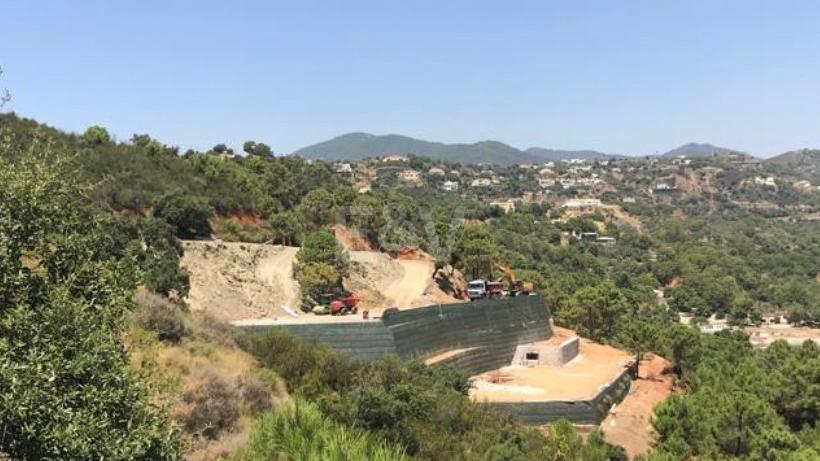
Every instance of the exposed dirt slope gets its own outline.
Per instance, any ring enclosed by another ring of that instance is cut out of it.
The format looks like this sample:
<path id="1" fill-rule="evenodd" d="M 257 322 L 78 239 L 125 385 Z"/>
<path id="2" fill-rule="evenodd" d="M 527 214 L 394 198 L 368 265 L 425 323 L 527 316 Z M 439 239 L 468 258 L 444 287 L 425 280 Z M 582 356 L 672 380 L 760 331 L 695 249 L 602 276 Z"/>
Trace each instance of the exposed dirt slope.
<path id="1" fill-rule="evenodd" d="M 639 366 L 639 379 L 632 382 L 632 388 L 626 398 L 617 407 L 614 413 L 610 414 L 602 423 L 605 439 L 609 442 L 624 447 L 631 459 L 650 450 L 656 436 L 651 424 L 651 420 L 655 406 L 667 398 L 671 393 L 672 384 L 670 375 L 664 373 L 670 362 L 658 356 L 644 357 Z"/>
<path id="2" fill-rule="evenodd" d="M 187 302 L 192 311 L 204 311 L 220 319 L 229 320 L 244 318 L 255 318 L 282 315 L 281 304 L 297 308 L 299 289 L 291 274 L 291 266 L 298 248 L 255 244 L 189 241 L 184 243 L 186 251 L 181 264 L 191 272 L 191 288 Z"/>
<path id="3" fill-rule="evenodd" d="M 205 312 L 227 321 L 266 318 L 291 318 L 281 306 L 288 306 L 298 311 L 299 303 L 299 286 L 292 276 L 292 267 L 298 248 L 256 244 L 189 241 L 185 243 L 185 255 L 182 263 L 191 273 L 191 290 L 187 301 L 192 310 Z M 383 253 L 364 251 L 350 251 L 351 266 L 350 275 L 345 281 L 345 287 L 361 298 L 360 308 L 370 310 L 374 317 L 389 306 L 403 309 L 438 303 L 458 301 L 443 291 L 432 277 L 434 270 L 433 260 L 422 253 L 410 258 L 396 260 Z M 323 318 L 299 312 L 299 320 L 317 321 Z"/>

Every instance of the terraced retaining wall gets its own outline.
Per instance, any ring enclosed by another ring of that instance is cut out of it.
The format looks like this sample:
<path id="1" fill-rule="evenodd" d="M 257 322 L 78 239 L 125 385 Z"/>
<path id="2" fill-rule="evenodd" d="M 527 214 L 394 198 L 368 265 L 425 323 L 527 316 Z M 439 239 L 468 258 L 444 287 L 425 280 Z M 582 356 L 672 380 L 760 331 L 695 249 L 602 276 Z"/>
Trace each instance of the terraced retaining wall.
<path id="1" fill-rule="evenodd" d="M 381 321 L 362 321 L 249 326 L 240 328 L 257 331 L 273 328 L 286 330 L 308 341 L 313 341 L 339 351 L 355 359 L 370 360 L 389 355 L 395 355 L 407 359 L 425 359 L 454 349 L 467 349 L 461 354 L 457 354 L 437 363 L 448 363 L 471 375 L 491 370 L 510 364 L 517 345 L 549 339 L 552 335 L 548 311 L 542 298 L 538 296 L 520 296 L 516 297 L 463 303 L 442 304 L 401 311 L 392 309 L 385 312 Z"/>

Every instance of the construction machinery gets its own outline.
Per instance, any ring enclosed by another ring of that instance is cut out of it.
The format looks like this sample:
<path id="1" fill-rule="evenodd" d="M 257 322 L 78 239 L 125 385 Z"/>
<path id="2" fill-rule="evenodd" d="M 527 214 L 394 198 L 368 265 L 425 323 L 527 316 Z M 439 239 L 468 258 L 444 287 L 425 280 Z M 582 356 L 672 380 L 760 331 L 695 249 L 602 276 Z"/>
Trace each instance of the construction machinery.
<path id="1" fill-rule="evenodd" d="M 314 307 L 309 310 L 318 315 L 336 315 L 357 314 L 359 299 L 353 295 L 339 296 L 335 296 L 332 294 L 324 294 L 320 296 L 321 301 L 315 304 Z"/>
<path id="2" fill-rule="evenodd" d="M 513 270 L 505 264 L 497 260 L 492 261 L 493 266 L 504 273 L 509 282 L 509 288 L 508 292 L 510 296 L 527 295 L 534 293 L 534 286 L 532 282 L 526 282 L 517 279 Z"/>
<path id="3" fill-rule="evenodd" d="M 504 291 L 502 283 L 480 279 L 478 280 L 469 281 L 467 292 L 470 299 L 475 300 L 489 298 L 501 297 Z"/>

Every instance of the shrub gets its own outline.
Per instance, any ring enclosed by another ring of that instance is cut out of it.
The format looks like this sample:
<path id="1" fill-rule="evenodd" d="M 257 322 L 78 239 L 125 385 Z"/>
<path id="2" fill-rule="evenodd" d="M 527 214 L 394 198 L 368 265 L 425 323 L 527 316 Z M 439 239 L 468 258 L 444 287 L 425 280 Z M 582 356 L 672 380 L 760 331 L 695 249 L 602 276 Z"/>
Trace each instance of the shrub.
<path id="1" fill-rule="evenodd" d="M 185 391 L 182 396 L 182 404 L 176 410 L 174 416 L 185 428 L 187 432 L 199 434 L 210 439 L 215 439 L 223 431 L 232 427 L 239 417 L 239 402 L 224 380 L 212 371 L 199 371 L 192 375 Z"/>
<path id="2" fill-rule="evenodd" d="M 239 376 L 236 381 L 236 388 L 243 402 L 248 413 L 255 416 L 270 410 L 273 406 L 272 400 L 273 394 L 271 387 L 259 377 L 252 374 Z"/>
<path id="3" fill-rule="evenodd" d="M 209 237 L 212 231 L 209 221 L 214 209 L 203 199 L 194 196 L 187 192 L 177 191 L 162 196 L 154 203 L 153 216 L 163 220 L 176 229 L 176 235 L 181 238 Z"/>
<path id="4" fill-rule="evenodd" d="M 138 310 L 135 317 L 137 324 L 142 328 L 154 334 L 159 340 L 175 344 L 178 344 L 186 335 L 188 330 L 182 317 L 179 307 L 174 304 L 164 297 L 153 293 L 145 292 L 141 292 L 136 295 L 136 300 L 139 306 Z"/>

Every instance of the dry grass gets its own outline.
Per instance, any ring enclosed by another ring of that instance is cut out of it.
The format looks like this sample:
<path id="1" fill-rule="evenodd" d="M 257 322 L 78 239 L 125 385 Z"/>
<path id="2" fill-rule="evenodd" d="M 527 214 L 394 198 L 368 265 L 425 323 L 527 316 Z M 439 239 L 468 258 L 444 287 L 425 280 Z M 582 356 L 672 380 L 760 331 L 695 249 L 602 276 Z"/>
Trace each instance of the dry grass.
<path id="1" fill-rule="evenodd" d="M 190 438 L 190 448 L 185 459 L 200 461 L 223 459 L 244 445 L 250 433 L 254 417 L 281 404 L 289 399 L 284 383 L 273 373 L 258 367 L 254 358 L 240 349 L 234 341 L 232 327 L 200 312 L 180 314 L 187 327 L 186 335 L 176 344 L 160 341 L 154 332 L 147 331 L 136 321 L 125 339 L 135 367 L 149 373 L 158 385 L 159 394 L 154 400 L 171 408 L 172 418 L 180 424 L 184 434 Z"/>

